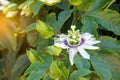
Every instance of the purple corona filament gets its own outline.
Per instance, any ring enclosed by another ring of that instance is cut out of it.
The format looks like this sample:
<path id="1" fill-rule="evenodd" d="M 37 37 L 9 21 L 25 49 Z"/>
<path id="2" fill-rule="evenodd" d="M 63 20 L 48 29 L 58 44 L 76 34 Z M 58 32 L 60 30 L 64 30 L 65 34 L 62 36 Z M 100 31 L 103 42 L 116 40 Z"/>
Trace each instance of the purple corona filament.
<path id="1" fill-rule="evenodd" d="M 66 39 L 64 40 L 64 44 L 71 48 L 75 48 L 81 46 L 83 43 L 84 45 L 85 39 L 83 38 L 81 38 L 81 42 L 77 45 L 70 45 Z"/>

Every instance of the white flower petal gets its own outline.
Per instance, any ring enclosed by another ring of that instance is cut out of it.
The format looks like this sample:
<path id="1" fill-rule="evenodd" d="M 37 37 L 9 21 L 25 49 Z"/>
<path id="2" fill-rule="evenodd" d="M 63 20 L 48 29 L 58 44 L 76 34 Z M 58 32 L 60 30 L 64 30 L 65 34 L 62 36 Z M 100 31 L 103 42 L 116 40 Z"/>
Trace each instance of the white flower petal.
<path id="1" fill-rule="evenodd" d="M 58 42 L 54 43 L 55 46 L 60 47 L 64 49 L 68 49 L 70 47 L 66 46 L 63 42 L 61 43 L 56 43 Z"/>
<path id="2" fill-rule="evenodd" d="M 69 47 L 64 44 L 64 41 L 67 37 L 67 35 L 63 34 L 59 35 L 57 36 L 59 37 L 54 38 L 54 45 L 58 47 L 60 47 L 64 49 L 68 49 Z"/>
<path id="3" fill-rule="evenodd" d="M 87 41 L 84 43 L 91 45 L 92 45 L 102 42 L 100 41 L 96 41 L 98 40 L 90 41 L 91 40 Z"/>
<path id="4" fill-rule="evenodd" d="M 78 48 L 78 50 L 81 56 L 86 59 L 90 59 L 90 55 L 83 49 L 82 48 Z"/>
<path id="5" fill-rule="evenodd" d="M 89 33 L 84 33 L 80 36 L 82 37 L 86 40 L 88 40 L 94 37 L 94 36 Z"/>
<path id="6" fill-rule="evenodd" d="M 74 59 L 75 54 L 77 53 L 77 49 L 73 48 L 72 48 L 68 50 L 69 54 L 69 59 L 72 66 L 74 63 L 73 59 Z"/>
<path id="7" fill-rule="evenodd" d="M 63 34 L 59 35 L 58 35 L 60 40 L 62 40 L 62 41 L 66 39 L 67 37 L 67 35 Z"/>
<path id="8" fill-rule="evenodd" d="M 84 49 L 93 49 L 91 50 L 99 49 L 99 47 L 90 45 L 83 44 L 82 47 Z"/>

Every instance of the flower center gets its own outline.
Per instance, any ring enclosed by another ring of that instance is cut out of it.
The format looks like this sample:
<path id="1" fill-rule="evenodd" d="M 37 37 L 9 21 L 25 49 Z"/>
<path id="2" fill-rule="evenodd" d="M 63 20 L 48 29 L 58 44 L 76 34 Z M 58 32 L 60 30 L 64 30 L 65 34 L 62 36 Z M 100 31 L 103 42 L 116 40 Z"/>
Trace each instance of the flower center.
<path id="1" fill-rule="evenodd" d="M 78 44 L 74 45 L 76 44 L 72 45 L 70 44 L 67 39 L 64 40 L 64 44 L 69 47 L 71 48 L 75 48 L 81 46 L 83 43 L 84 45 L 85 39 L 83 38 L 82 37 Z"/>
<path id="2" fill-rule="evenodd" d="M 72 25 L 71 28 L 71 30 L 68 30 L 68 36 L 66 40 L 64 41 L 65 45 L 69 46 L 70 47 L 78 47 L 80 45 L 82 45 L 80 44 L 84 42 L 84 40 L 85 39 L 81 38 L 80 31 L 79 30 L 75 30 L 76 27 Z"/>

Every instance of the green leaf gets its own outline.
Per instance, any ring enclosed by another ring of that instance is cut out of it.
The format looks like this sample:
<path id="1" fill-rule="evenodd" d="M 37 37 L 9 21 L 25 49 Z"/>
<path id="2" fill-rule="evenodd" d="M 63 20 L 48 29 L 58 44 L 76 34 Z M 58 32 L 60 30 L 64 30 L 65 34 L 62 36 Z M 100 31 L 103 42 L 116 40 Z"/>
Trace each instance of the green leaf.
<path id="1" fill-rule="evenodd" d="M 109 64 L 105 64 L 107 63 L 99 57 L 97 57 L 91 56 L 90 60 L 92 64 L 93 67 L 102 80 L 111 80 L 112 79 L 112 75 L 110 69 L 111 68 L 107 65 Z"/>
<path id="2" fill-rule="evenodd" d="M 104 51 L 100 52 L 99 53 L 99 54 L 101 57 L 102 58 L 107 61 L 107 62 L 110 66 L 112 74 L 112 79 L 115 80 L 120 80 L 120 75 L 119 77 L 120 71 L 120 57 L 114 53 L 110 52 L 104 52 L 106 51 L 102 52 Z"/>
<path id="3" fill-rule="evenodd" d="M 36 23 L 34 23 L 30 24 L 28 27 L 27 25 L 26 32 L 32 31 L 30 30 L 35 30 L 36 28 Z"/>
<path id="4" fill-rule="evenodd" d="M 98 26 L 94 19 L 92 19 L 92 18 L 88 16 L 84 16 L 82 19 L 82 22 L 83 26 L 81 31 L 84 33 L 84 32 L 88 32 L 95 35 L 97 38 L 98 35 L 97 30 Z"/>
<path id="5" fill-rule="evenodd" d="M 81 57 L 77 54 L 76 54 L 74 58 L 74 62 L 76 67 L 77 67 L 78 70 L 85 69 L 90 69 L 90 64 L 87 59 L 85 59 Z"/>
<path id="6" fill-rule="evenodd" d="M 36 24 L 36 30 L 40 33 L 41 37 L 45 38 L 46 39 L 52 37 L 54 34 L 52 27 L 44 23 L 43 21 L 39 20 L 38 20 Z"/>
<path id="7" fill-rule="evenodd" d="M 40 9 L 43 7 L 43 3 L 41 2 L 37 2 L 34 6 L 33 10 L 34 16 L 38 14 Z"/>
<path id="8" fill-rule="evenodd" d="M 27 80 L 38 80 L 42 79 L 43 76 L 46 71 L 45 69 L 42 69 L 40 70 L 32 72 L 28 77 Z"/>
<path id="9" fill-rule="evenodd" d="M 80 5 L 81 3 L 82 5 L 82 0 L 69 0 L 70 4 L 76 6 Z"/>
<path id="10" fill-rule="evenodd" d="M 40 55 L 41 62 L 42 60 L 45 66 L 44 67 L 48 68 L 48 66 L 49 68 L 53 60 L 53 56 L 52 56 L 48 54 L 46 55 Z"/>
<path id="11" fill-rule="evenodd" d="M 58 22 L 56 20 L 56 13 L 50 13 L 47 17 L 47 23 L 51 25 L 51 23 L 53 23 Z M 53 24 L 53 25 L 54 25 L 55 24 Z"/>
<path id="12" fill-rule="evenodd" d="M 77 7 L 77 9 L 85 11 L 87 7 L 87 5 L 93 0 L 81 0 L 82 2 L 82 4 L 81 4 L 75 7 Z"/>
<path id="13" fill-rule="evenodd" d="M 120 42 L 116 40 L 118 39 L 107 36 L 103 36 L 105 37 L 100 37 L 100 39 L 98 39 L 102 42 L 97 45 L 101 48 L 99 49 L 101 49 L 105 51 L 111 52 L 114 53 L 118 53 L 116 54 L 120 55 Z"/>
<path id="14" fill-rule="evenodd" d="M 86 69 L 80 69 L 82 70 L 74 71 L 70 76 L 70 80 L 80 80 L 77 78 L 88 75 L 92 72 L 90 70 Z"/>
<path id="15" fill-rule="evenodd" d="M 35 47 L 38 43 L 38 33 L 34 30 L 32 31 L 30 31 L 26 33 L 27 40 L 30 46 Z"/>
<path id="16" fill-rule="evenodd" d="M 48 0 L 42 1 L 42 0 L 40 1 L 49 6 L 52 6 L 56 4 L 61 2 L 61 0 L 56 0 L 52 1 L 54 0 L 50 1 Z"/>
<path id="17" fill-rule="evenodd" d="M 61 12 L 60 12 L 58 16 L 58 20 L 56 20 L 56 14 L 55 13 L 51 13 L 47 18 L 47 23 L 49 23 L 54 29 L 55 30 L 59 31 L 65 22 L 66 20 L 67 22 L 67 20 L 71 15 L 73 11 L 74 10 L 65 10 Z"/>
<path id="18" fill-rule="evenodd" d="M 46 47 L 50 46 L 49 45 L 49 39 L 45 39 L 41 38 L 39 41 L 38 39 L 37 50 L 38 51 L 41 53 L 46 53 L 47 51 L 46 52 Z"/>
<path id="19" fill-rule="evenodd" d="M 77 80 L 90 80 L 87 78 L 83 77 L 79 77 L 79 79 Z"/>
<path id="20" fill-rule="evenodd" d="M 25 75 L 33 72 L 39 70 L 43 68 L 43 66 L 40 62 L 36 62 L 32 64 L 31 64 L 26 70 L 24 73 Z"/>
<path id="21" fill-rule="evenodd" d="M 60 69 L 62 73 L 63 77 L 67 79 L 69 76 L 69 71 L 68 70 L 63 63 L 64 62 L 57 62 L 59 63 L 58 66 Z"/>
<path id="22" fill-rule="evenodd" d="M 120 14 L 117 12 L 112 10 L 106 9 L 105 10 L 99 13 L 99 15 L 89 15 L 91 16 L 100 24 L 105 28 L 110 31 L 111 31 L 117 35 L 120 35 L 120 22 L 119 24 L 120 20 Z"/>
<path id="23" fill-rule="evenodd" d="M 56 24 L 54 23 L 57 23 L 56 17 L 56 13 L 50 13 L 47 17 L 47 23 L 55 29 L 53 30 L 58 30 L 56 28 Z"/>
<path id="24" fill-rule="evenodd" d="M 56 24 L 55 22 L 56 26 L 57 31 L 58 30 L 62 29 L 61 28 L 65 22 L 71 15 L 73 11 L 74 10 L 65 10 L 61 12 L 58 16 L 58 19 Z"/>
<path id="25" fill-rule="evenodd" d="M 62 50 L 63 49 L 55 46 L 50 46 L 48 47 L 47 48 L 47 52 L 52 55 L 59 56 L 60 52 L 61 53 Z"/>
<path id="26" fill-rule="evenodd" d="M 33 63 L 39 61 L 40 61 L 40 60 L 37 53 L 34 49 L 29 49 L 31 50 L 27 50 L 26 52 L 29 59 L 31 63 Z"/>
<path id="27" fill-rule="evenodd" d="M 112 3 L 116 0 L 92 0 L 89 4 L 87 10 L 87 12 L 93 12 L 91 13 L 98 11 L 99 11 L 111 5 L 111 3 Z"/>
<path id="28" fill-rule="evenodd" d="M 65 10 L 65 9 L 69 9 L 70 7 L 70 5 L 67 0 L 63 0 L 62 2 L 56 5 L 58 8 Z"/>
<path id="29" fill-rule="evenodd" d="M 56 61 L 52 62 L 52 64 L 50 66 L 50 77 L 54 79 L 59 78 L 62 76 L 62 72 L 59 68 Z"/>

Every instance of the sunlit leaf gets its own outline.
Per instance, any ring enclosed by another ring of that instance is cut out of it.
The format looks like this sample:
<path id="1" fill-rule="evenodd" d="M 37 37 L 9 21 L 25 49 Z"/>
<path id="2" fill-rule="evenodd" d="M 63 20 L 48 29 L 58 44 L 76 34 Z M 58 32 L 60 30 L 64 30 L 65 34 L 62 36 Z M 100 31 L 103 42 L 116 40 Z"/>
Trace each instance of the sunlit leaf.
<path id="1" fill-rule="evenodd" d="M 51 66 L 50 64 L 50 75 L 53 79 L 60 78 L 62 76 L 62 72 L 59 68 L 57 64 L 57 62 L 53 61 L 55 62 L 52 62 Z"/>
<path id="2" fill-rule="evenodd" d="M 60 52 L 61 53 L 62 50 L 63 49 L 55 46 L 49 46 L 47 49 L 48 53 L 52 55 L 59 56 Z"/>
<path id="3" fill-rule="evenodd" d="M 62 73 L 63 77 L 67 79 L 69 76 L 69 71 L 65 66 L 63 63 L 64 62 L 59 62 L 58 66 L 60 69 Z"/>
<path id="4" fill-rule="evenodd" d="M 31 50 L 27 50 L 26 52 L 29 59 L 31 63 L 36 63 L 34 62 L 40 61 L 37 53 L 34 49 L 29 49 Z"/>
<path id="5" fill-rule="evenodd" d="M 70 4 L 76 6 L 80 5 L 81 3 L 82 5 L 82 0 L 69 0 Z"/>
<path id="6" fill-rule="evenodd" d="M 46 39 L 52 37 L 54 34 L 52 27 L 44 23 L 43 21 L 39 20 L 38 22 L 37 20 L 36 27 L 37 31 L 40 33 L 41 37 L 45 38 Z"/>

